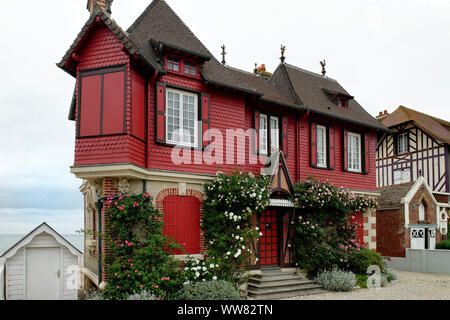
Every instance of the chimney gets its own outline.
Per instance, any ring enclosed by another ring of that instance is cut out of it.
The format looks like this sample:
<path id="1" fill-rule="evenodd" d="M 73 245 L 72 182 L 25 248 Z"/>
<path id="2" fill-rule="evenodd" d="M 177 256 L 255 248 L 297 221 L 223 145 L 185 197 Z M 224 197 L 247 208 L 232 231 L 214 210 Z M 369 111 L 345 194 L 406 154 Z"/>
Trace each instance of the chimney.
<path id="1" fill-rule="evenodd" d="M 383 110 L 385 111 L 380 111 L 377 117 L 376 118 L 376 119 L 381 120 L 387 117 L 390 114 L 386 111 L 388 110 Z"/>
<path id="2" fill-rule="evenodd" d="M 92 15 L 95 11 L 97 6 L 102 10 L 107 12 L 107 13 L 111 14 L 111 7 L 113 0 L 88 0 L 87 7 L 88 10 Z"/>
<path id="3" fill-rule="evenodd" d="M 262 76 L 266 78 L 270 78 L 272 75 L 272 73 L 266 71 L 266 69 L 265 64 L 261 64 L 261 66 L 260 67 L 256 67 L 258 65 L 255 65 L 255 72 L 258 75 Z"/>

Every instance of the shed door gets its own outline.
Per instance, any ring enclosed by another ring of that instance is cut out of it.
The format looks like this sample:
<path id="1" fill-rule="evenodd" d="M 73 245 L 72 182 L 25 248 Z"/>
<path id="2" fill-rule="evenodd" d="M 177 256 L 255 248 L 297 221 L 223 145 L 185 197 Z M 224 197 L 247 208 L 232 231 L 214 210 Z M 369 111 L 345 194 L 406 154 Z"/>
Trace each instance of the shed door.
<path id="1" fill-rule="evenodd" d="M 423 228 L 412 228 L 411 231 L 411 249 L 425 249 L 425 229 Z"/>
<path id="2" fill-rule="evenodd" d="M 26 295 L 25 294 L 27 300 L 56 300 L 60 299 L 60 284 L 62 272 L 61 267 L 61 248 L 58 247 L 54 248 L 26 248 L 26 277 L 25 281 Z"/>

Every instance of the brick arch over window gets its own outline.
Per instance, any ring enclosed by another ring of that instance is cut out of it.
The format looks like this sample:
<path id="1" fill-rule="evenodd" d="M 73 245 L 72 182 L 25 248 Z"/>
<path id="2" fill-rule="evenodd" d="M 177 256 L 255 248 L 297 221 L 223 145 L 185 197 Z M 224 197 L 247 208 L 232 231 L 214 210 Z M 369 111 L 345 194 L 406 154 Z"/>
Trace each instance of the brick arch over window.
<path id="1" fill-rule="evenodd" d="M 187 198 L 191 197 L 195 198 L 199 200 L 200 208 L 199 216 L 201 221 L 204 217 L 202 207 L 204 199 L 203 193 L 197 190 L 191 189 L 186 189 L 186 196 L 180 196 L 178 188 L 168 188 L 160 191 L 157 195 L 155 199 L 156 207 L 160 212 L 163 216 L 162 221 L 164 221 L 164 205 L 166 197 L 183 197 Z M 199 230 L 200 234 L 199 236 L 200 242 L 200 254 L 205 254 L 206 250 L 205 240 L 203 235 L 203 231 L 200 226 Z"/>

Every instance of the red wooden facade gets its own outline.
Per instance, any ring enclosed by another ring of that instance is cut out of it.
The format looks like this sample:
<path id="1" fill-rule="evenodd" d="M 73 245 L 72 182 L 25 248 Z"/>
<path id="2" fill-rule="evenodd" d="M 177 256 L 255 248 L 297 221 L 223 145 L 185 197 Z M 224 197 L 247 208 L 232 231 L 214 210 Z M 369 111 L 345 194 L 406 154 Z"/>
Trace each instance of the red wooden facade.
<path id="1" fill-rule="evenodd" d="M 279 149 L 283 151 L 286 168 L 294 183 L 313 176 L 339 186 L 363 192 L 376 191 L 375 160 L 377 127 L 371 123 L 352 119 L 346 112 L 348 100 L 345 108 L 334 106 L 339 113 L 342 108 L 343 115 L 316 111 L 299 102 L 286 103 L 271 99 L 261 99 L 261 94 L 246 88 L 218 83 L 205 76 L 211 65 L 209 58 L 176 44 L 167 45 L 159 53 L 160 69 L 143 57 L 141 51 L 134 48 L 133 38 L 119 29 L 106 13 L 98 12 L 91 17 L 59 66 L 76 78 L 75 98 L 73 105 L 73 118 L 76 122 L 76 134 L 74 167 L 99 167 L 107 165 L 129 164 L 152 171 L 214 176 L 218 169 L 228 174 L 237 169 L 251 171 L 258 174 L 262 167 L 261 163 L 251 164 L 248 160 L 249 155 L 258 153 L 260 135 L 256 135 L 256 144 L 246 143 L 244 154 L 226 144 L 222 148 L 224 164 L 208 163 L 175 164 L 171 157 L 173 146 L 169 143 L 167 129 L 169 124 L 168 90 L 183 92 L 195 98 L 194 110 L 200 125 L 200 134 L 209 129 L 219 130 L 226 141 L 226 129 L 241 130 L 255 129 L 260 133 L 260 116 L 267 115 L 268 121 L 271 116 L 278 118 Z M 196 198 L 170 194 L 159 204 L 164 212 L 165 232 L 186 244 L 185 249 L 192 254 L 202 253 L 199 223 L 201 202 Z M 258 219 L 263 233 L 260 251 L 261 265 L 282 264 L 288 265 L 291 261 L 289 226 L 293 213 L 286 214 L 286 210 L 269 210 Z M 348 132 L 358 133 L 360 137 L 360 173 L 349 170 L 348 149 Z M 326 166 L 318 166 L 317 126 L 326 127 Z M 193 159 L 203 157 L 210 142 L 208 138 L 199 141 L 197 146 L 191 150 Z M 150 9 L 157 5 L 166 6 L 162 0 L 155 0 Z M 231 71 L 222 66 L 218 70 L 226 74 Z M 146 39 L 145 45 L 150 45 L 150 39 Z M 232 159 L 226 158 L 231 152 Z M 279 71 L 285 67 L 281 63 Z"/>

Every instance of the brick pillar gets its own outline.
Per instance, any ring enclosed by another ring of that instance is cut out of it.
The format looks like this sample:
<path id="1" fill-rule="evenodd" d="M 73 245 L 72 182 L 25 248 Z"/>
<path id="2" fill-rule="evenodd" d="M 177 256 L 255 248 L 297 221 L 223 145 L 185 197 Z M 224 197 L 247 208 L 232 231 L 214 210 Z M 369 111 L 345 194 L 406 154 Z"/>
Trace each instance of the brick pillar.
<path id="1" fill-rule="evenodd" d="M 111 254 L 111 250 L 108 239 L 104 238 L 102 240 L 102 277 L 101 282 L 107 282 L 108 278 L 108 275 L 106 271 L 106 266 L 105 257 L 110 256 Z M 104 197 L 118 194 L 118 189 L 114 187 L 114 181 L 112 177 L 107 177 L 103 179 L 103 192 L 102 196 Z M 109 227 L 109 220 L 107 214 L 106 215 L 107 208 L 104 203 L 101 214 L 102 228 L 102 234 L 105 235 Z"/>
<path id="2" fill-rule="evenodd" d="M 363 219 L 364 223 L 363 222 L 364 228 L 364 244 L 368 246 L 368 248 L 374 251 L 376 251 L 376 211 L 374 210 L 372 211 L 366 212 Z"/>

